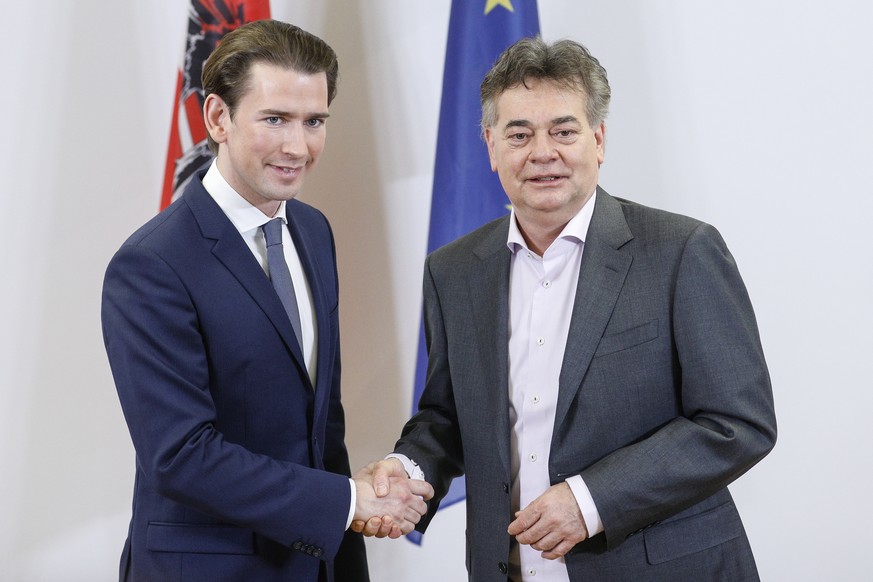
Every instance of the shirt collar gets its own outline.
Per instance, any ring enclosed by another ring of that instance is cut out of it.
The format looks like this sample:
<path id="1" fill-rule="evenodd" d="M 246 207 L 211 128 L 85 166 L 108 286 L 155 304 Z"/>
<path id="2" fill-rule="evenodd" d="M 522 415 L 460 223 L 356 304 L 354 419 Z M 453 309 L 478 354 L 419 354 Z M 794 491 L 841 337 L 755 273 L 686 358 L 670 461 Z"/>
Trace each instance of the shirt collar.
<path id="1" fill-rule="evenodd" d="M 584 243 L 590 224 L 592 218 L 596 200 L 596 191 L 571 220 L 565 226 L 558 237 L 558 239 L 565 239 L 575 243 Z M 507 244 L 510 251 L 514 253 L 522 249 L 529 250 L 527 245 L 518 226 L 514 208 L 514 206 L 511 211 L 509 230 Z"/>
<path id="2" fill-rule="evenodd" d="M 237 193 L 229 184 L 221 174 L 217 166 L 217 161 L 214 160 L 202 181 L 203 186 L 240 233 L 246 232 L 260 227 L 271 219 Z M 285 209 L 286 201 L 281 201 L 276 217 L 280 217 L 287 224 Z"/>

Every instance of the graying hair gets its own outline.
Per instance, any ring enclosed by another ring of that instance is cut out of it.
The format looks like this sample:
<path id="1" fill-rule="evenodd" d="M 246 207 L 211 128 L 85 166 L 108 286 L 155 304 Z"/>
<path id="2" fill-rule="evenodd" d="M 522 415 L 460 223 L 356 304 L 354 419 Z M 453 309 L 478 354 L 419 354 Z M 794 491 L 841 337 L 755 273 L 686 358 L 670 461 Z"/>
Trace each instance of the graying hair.
<path id="1" fill-rule="evenodd" d="M 483 79 L 480 88 L 482 115 L 481 126 L 483 134 L 486 128 L 493 126 L 497 119 L 496 99 L 506 91 L 521 85 L 527 86 L 529 80 L 542 80 L 554 82 L 569 89 L 583 91 L 586 98 L 586 114 L 588 122 L 594 128 L 607 118 L 611 93 L 605 69 L 585 46 L 570 40 L 560 40 L 550 45 L 537 36 L 519 40 L 504 51 Z"/>

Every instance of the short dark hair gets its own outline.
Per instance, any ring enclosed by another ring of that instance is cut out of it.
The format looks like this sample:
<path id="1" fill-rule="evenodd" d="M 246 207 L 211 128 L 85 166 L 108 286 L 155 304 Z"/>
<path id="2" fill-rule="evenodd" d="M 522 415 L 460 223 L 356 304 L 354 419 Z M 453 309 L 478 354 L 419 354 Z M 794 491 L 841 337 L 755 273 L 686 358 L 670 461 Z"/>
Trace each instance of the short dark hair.
<path id="1" fill-rule="evenodd" d="M 220 97 L 227 105 L 232 119 L 237 104 L 248 90 L 251 68 L 254 63 L 265 63 L 291 69 L 304 74 L 326 73 L 329 105 L 337 94 L 338 70 L 338 61 L 334 50 L 320 38 L 294 25 L 274 20 L 260 20 L 247 23 L 225 35 L 204 64 L 201 78 L 204 94 L 204 98 L 213 93 Z M 216 154 L 218 149 L 217 144 L 208 136 L 209 148 Z"/>
<path id="2" fill-rule="evenodd" d="M 592 56 L 585 46 L 570 40 L 561 40 L 549 45 L 538 37 L 522 38 L 505 50 L 485 76 L 480 87 L 482 114 L 482 130 L 493 125 L 497 115 L 495 103 L 498 97 L 509 89 L 525 84 L 529 80 L 545 80 L 555 82 L 572 89 L 583 91 L 587 99 L 586 112 L 589 124 L 593 126 L 598 125 L 607 118 L 611 93 L 605 69 L 596 58 Z"/>

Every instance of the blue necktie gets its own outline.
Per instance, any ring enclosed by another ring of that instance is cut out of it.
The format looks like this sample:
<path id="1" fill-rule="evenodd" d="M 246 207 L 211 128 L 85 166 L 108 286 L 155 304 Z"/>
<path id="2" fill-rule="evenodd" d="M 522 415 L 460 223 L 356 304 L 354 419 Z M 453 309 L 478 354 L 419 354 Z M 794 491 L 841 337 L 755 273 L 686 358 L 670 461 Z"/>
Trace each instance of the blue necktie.
<path id="1" fill-rule="evenodd" d="M 282 218 L 274 218 L 262 226 L 265 237 L 267 250 L 268 271 L 270 279 L 284 307 L 291 322 L 299 347 L 303 351 L 300 317 L 293 282 L 284 254 L 281 229 L 285 227 Z"/>

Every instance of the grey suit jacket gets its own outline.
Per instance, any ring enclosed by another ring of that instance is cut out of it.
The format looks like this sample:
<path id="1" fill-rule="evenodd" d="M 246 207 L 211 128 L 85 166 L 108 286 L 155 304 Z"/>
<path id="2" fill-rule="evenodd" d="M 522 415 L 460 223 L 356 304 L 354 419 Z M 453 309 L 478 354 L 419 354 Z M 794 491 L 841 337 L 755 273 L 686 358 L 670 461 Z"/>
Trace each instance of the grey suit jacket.
<path id="1" fill-rule="evenodd" d="M 606 530 L 578 545 L 565 557 L 571 580 L 757 580 L 754 560 L 740 518 L 726 487 L 768 453 L 776 441 L 776 427 L 770 383 L 751 303 L 732 257 L 715 228 L 695 220 L 614 198 L 598 188 L 594 213 L 585 244 L 570 329 L 562 367 L 549 467 L 552 484 L 580 474 L 589 488 Z M 425 530 L 453 476 L 467 474 L 467 566 L 471 580 L 505 580 L 510 541 L 510 440 L 508 388 L 508 296 L 510 253 L 507 247 L 508 218 L 504 216 L 428 256 L 424 275 L 425 321 L 429 360 L 427 382 L 417 413 L 407 424 L 395 449 L 418 462 L 437 494 L 419 528 Z"/>

